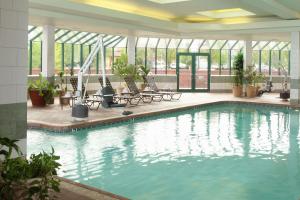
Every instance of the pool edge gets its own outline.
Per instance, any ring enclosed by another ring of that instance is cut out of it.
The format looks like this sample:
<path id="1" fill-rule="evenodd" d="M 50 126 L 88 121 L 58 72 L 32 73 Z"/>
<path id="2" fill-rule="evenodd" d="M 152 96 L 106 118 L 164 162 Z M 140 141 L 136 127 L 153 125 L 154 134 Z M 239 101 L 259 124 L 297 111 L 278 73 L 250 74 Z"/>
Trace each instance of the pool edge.
<path id="1" fill-rule="evenodd" d="M 265 106 L 284 107 L 293 109 L 300 108 L 300 106 L 296 106 L 292 105 L 278 103 L 260 102 L 244 101 L 224 100 L 226 101 L 221 100 L 221 101 L 210 102 L 183 106 L 175 108 L 165 109 L 156 111 L 139 113 L 126 116 L 113 117 L 106 119 L 102 119 L 78 122 L 71 123 L 67 125 L 53 124 L 43 122 L 33 121 L 27 121 L 27 129 L 40 129 L 57 132 L 66 132 L 77 131 L 83 129 L 89 128 L 122 122 L 124 122 L 136 119 L 164 114 L 172 113 L 191 109 L 200 108 L 204 106 L 224 104 L 233 104 L 231 103 L 240 104 L 245 104 Z"/>
<path id="2" fill-rule="evenodd" d="M 75 182 L 69 179 L 61 177 L 58 177 L 59 180 L 72 185 L 76 187 L 84 188 L 84 189 L 101 194 L 102 195 L 113 198 L 113 199 L 122 200 L 128 200 L 130 199 L 125 197 L 109 192 L 105 191 L 101 189 L 96 188 L 91 186 L 86 185 L 81 183 Z"/>

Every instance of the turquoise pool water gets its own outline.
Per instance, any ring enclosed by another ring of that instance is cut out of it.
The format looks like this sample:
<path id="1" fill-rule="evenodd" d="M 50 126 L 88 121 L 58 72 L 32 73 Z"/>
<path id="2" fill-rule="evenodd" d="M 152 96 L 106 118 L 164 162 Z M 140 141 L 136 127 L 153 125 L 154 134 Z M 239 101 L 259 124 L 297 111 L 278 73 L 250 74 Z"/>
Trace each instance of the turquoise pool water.
<path id="1" fill-rule="evenodd" d="M 58 133 L 36 130 L 28 130 L 28 153 L 34 153 L 39 152 L 43 149 L 47 151 L 53 146 L 57 154 L 61 156 L 62 169 L 60 175 L 78 182 L 103 189 L 132 199 L 143 200 L 190 200 L 194 199 L 211 200 L 300 200 L 300 158 L 299 111 L 260 106 L 224 104 L 209 106 L 203 108 L 139 120 L 69 133 Z"/>

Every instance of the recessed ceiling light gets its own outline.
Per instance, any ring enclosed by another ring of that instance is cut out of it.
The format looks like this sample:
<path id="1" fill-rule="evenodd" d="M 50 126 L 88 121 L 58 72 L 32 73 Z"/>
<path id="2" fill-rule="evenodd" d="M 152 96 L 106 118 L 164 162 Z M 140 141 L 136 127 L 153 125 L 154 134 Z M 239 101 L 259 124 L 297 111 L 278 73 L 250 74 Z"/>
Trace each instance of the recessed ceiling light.
<path id="1" fill-rule="evenodd" d="M 191 1 L 189 0 L 149 0 L 149 1 L 161 4 L 175 3 L 180 2 Z"/>
<path id="2" fill-rule="evenodd" d="M 222 9 L 218 10 L 202 11 L 196 13 L 212 18 L 224 18 L 241 17 L 256 15 L 253 13 L 240 8 L 231 8 L 229 9 Z"/>

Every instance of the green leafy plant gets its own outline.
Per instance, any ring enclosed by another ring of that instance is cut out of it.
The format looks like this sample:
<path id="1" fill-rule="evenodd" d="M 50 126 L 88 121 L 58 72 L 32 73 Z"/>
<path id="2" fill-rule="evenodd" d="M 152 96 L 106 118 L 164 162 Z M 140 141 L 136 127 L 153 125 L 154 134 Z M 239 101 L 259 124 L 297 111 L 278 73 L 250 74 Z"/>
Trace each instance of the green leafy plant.
<path id="1" fill-rule="evenodd" d="M 232 79 L 234 86 L 239 86 L 243 85 L 243 79 L 244 75 L 243 70 L 243 61 L 244 63 L 243 55 L 242 53 L 238 53 L 235 57 L 234 59 L 233 68 L 233 75 Z"/>
<path id="2" fill-rule="evenodd" d="M 138 66 L 130 64 L 127 63 L 127 57 L 121 56 L 121 57 L 117 59 L 115 63 L 113 65 L 112 69 L 114 74 L 122 78 L 129 76 L 133 77 L 134 80 L 139 80 L 141 78 L 140 74 L 140 70 Z"/>
<path id="3" fill-rule="evenodd" d="M 28 89 L 29 90 L 31 90 L 38 91 L 40 96 L 44 96 L 44 95 L 48 88 L 49 83 L 47 79 L 42 76 L 42 74 L 39 74 L 39 75 L 38 79 L 34 80 L 29 82 Z"/>
<path id="4" fill-rule="evenodd" d="M 54 100 L 54 96 L 58 95 L 57 94 L 57 90 L 56 90 L 58 87 L 58 85 L 55 85 L 54 82 L 49 82 L 47 88 L 46 92 L 45 90 L 44 98 L 46 102 L 46 103 L 50 103 Z"/>
<path id="5" fill-rule="evenodd" d="M 34 80 L 29 82 L 28 89 L 30 91 L 37 91 L 39 92 L 39 96 L 43 97 L 46 102 L 47 103 L 51 103 L 51 101 L 53 101 L 54 96 L 58 94 L 57 93 L 56 89 L 58 86 L 59 85 L 55 85 L 54 77 L 52 77 L 50 78 L 54 80 L 51 82 L 50 82 L 40 74 L 38 78 L 39 79 Z"/>
<path id="6" fill-rule="evenodd" d="M 265 78 L 266 77 L 262 74 L 257 72 L 257 71 L 254 66 L 247 66 L 247 67 L 244 72 L 244 76 L 245 80 L 248 85 L 257 86 L 257 83 L 262 82 Z"/>
<path id="7" fill-rule="evenodd" d="M 59 192 L 59 181 L 56 176 L 57 174 L 57 170 L 61 165 L 57 161 L 59 160 L 59 156 L 54 155 L 54 149 L 49 155 L 45 152 L 40 153 L 36 155 L 34 154 L 30 156 L 30 160 L 23 157 L 16 143 L 18 140 L 11 140 L 7 138 L 0 138 L 0 154 L 5 158 L 2 160 L 0 160 L 0 199 L 11 200 L 15 199 L 26 200 L 40 199 L 41 200 L 51 199 L 56 198 L 49 193 L 52 192 Z M 18 157 L 12 157 L 12 152 L 15 151 Z"/>
<path id="8" fill-rule="evenodd" d="M 145 66 L 141 65 L 140 65 L 139 69 L 140 67 L 141 76 L 143 79 L 145 85 L 147 82 L 146 77 L 147 79 L 148 74 L 150 73 L 150 69 Z"/>
<path id="9" fill-rule="evenodd" d="M 43 152 L 36 155 L 34 154 L 31 155 L 28 169 L 29 173 L 28 173 L 30 178 L 40 178 L 35 180 L 30 183 L 29 192 L 29 196 L 30 198 L 34 197 L 38 197 L 38 199 L 47 199 L 49 196 L 49 191 L 52 191 L 59 192 L 59 182 L 57 178 L 55 177 L 57 174 L 57 170 L 61 165 L 56 161 L 58 161 L 60 157 L 55 155 L 54 154 L 54 150 L 52 147 L 52 152 L 49 154 L 43 151 Z"/>
<path id="10" fill-rule="evenodd" d="M 13 140 L 6 138 L 0 138 L 0 156 L 4 156 L 5 159 L 9 159 L 11 156 L 13 151 L 15 151 L 18 155 L 22 155 L 21 151 L 20 150 L 20 149 L 16 143 L 19 140 Z"/>

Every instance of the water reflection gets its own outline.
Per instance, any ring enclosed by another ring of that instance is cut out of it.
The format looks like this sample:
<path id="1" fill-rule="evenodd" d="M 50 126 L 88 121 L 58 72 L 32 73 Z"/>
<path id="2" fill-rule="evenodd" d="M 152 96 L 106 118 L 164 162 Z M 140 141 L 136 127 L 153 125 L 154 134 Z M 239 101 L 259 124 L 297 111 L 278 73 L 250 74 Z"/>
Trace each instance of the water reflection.
<path id="1" fill-rule="evenodd" d="M 173 163 L 187 162 L 194 165 L 198 162 L 210 162 L 214 160 L 222 159 L 223 164 L 233 165 L 232 159 L 256 159 L 282 161 L 288 161 L 287 165 L 291 170 L 289 183 L 295 188 L 294 178 L 299 172 L 299 146 L 300 142 L 299 129 L 299 112 L 285 109 L 271 109 L 267 107 L 241 106 L 215 106 L 205 109 L 186 112 L 179 115 L 173 115 L 151 120 L 139 120 L 134 123 L 117 124 L 113 126 L 65 134 L 36 131 L 28 131 L 28 153 L 38 152 L 43 149 L 50 150 L 51 145 L 61 157 L 63 168 L 60 175 L 85 183 L 106 188 L 109 181 L 109 188 L 121 188 L 128 187 L 117 181 L 111 181 L 112 177 L 118 176 L 118 180 L 127 180 L 129 172 L 137 172 L 129 175 L 137 185 L 140 180 L 154 176 L 153 171 L 146 168 L 162 162 L 166 165 L 177 165 Z"/>

